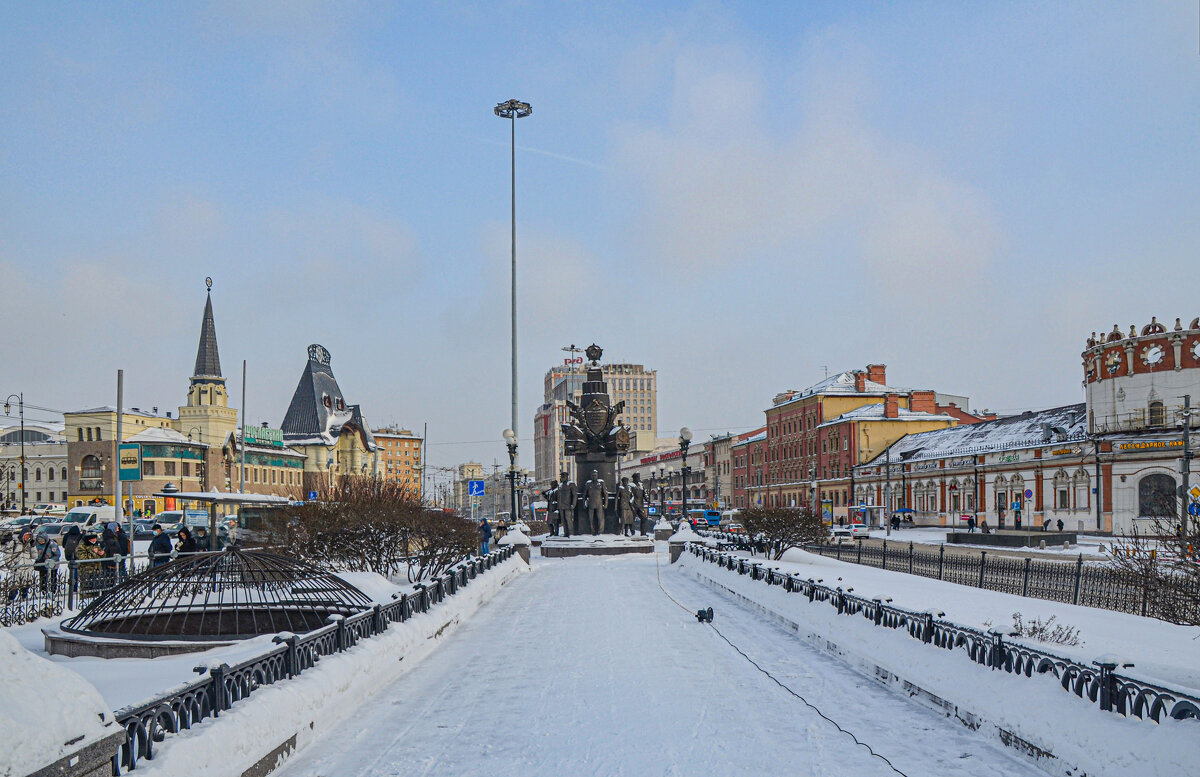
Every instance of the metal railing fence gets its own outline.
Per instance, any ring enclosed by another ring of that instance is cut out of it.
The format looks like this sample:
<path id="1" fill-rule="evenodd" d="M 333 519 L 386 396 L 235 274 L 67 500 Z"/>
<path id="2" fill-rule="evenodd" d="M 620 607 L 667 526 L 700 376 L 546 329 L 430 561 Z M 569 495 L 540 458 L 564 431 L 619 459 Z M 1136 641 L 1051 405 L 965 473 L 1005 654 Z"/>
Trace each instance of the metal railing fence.
<path id="1" fill-rule="evenodd" d="M 880 598 L 868 599 L 853 595 L 840 587 L 834 588 L 768 567 L 764 563 L 690 542 L 688 549 L 693 555 L 724 568 L 804 596 L 811 602 L 825 602 L 836 608 L 838 613 L 850 616 L 860 615 L 877 626 L 906 631 L 909 636 L 933 647 L 953 651 L 960 649 L 974 662 L 991 669 L 1029 678 L 1039 675 L 1052 675 L 1063 689 L 1097 705 L 1103 710 L 1158 722 L 1165 715 L 1175 719 L 1200 718 L 1200 698 L 1116 673 L 1118 664 L 1100 661 L 1087 665 L 1020 643 L 1009 641 L 1002 630 L 982 631 L 939 619 L 941 613 L 911 611 L 887 604 Z"/>
<path id="2" fill-rule="evenodd" d="M 282 633 L 274 637 L 275 647 L 265 653 L 234 665 L 198 666 L 195 671 L 207 675 L 150 700 L 115 711 L 113 716 L 126 732 L 126 741 L 112 763 L 112 774 L 116 776 L 135 769 L 139 760 L 152 760 L 155 744 L 210 717 L 217 717 L 260 687 L 294 677 L 315 666 L 323 657 L 347 650 L 362 640 L 385 632 L 390 624 L 403 622 L 417 614 L 427 612 L 476 578 L 514 555 L 514 547 L 508 546 L 481 557 L 460 562 L 430 582 L 414 584 L 414 592 L 397 596 L 391 603 L 380 605 L 351 616 L 330 615 L 328 625 L 301 635 Z"/>
<path id="3" fill-rule="evenodd" d="M 1200 591 L 1182 598 L 1162 595 L 1152 580 L 1142 583 L 1103 564 L 1085 563 L 1081 554 L 1072 561 L 1011 557 L 982 550 L 976 551 L 955 548 L 948 552 L 945 545 L 934 547 L 908 542 L 889 542 L 885 539 L 878 545 L 864 545 L 861 541 L 804 546 L 805 550 L 838 560 L 1027 597 L 1099 608 L 1177 622 L 1181 620 L 1180 607 L 1193 607 L 1200 598 Z M 717 540 L 721 547 L 753 552 L 766 552 L 767 544 L 739 534 L 721 531 L 707 531 L 700 534 Z M 1198 612 L 1186 616 L 1183 620 L 1200 620 Z"/>

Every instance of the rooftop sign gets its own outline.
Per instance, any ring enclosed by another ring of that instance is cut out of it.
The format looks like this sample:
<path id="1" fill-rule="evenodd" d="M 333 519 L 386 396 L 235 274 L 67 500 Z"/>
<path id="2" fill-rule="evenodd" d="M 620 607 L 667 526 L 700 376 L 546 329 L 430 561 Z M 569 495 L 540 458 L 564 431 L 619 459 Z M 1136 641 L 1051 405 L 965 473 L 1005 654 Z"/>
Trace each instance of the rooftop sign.
<path id="1" fill-rule="evenodd" d="M 1157 440 L 1155 441 L 1150 441 L 1123 443 L 1119 445 L 1119 450 L 1125 451 L 1142 450 L 1156 450 L 1174 448 L 1183 448 L 1183 440 Z"/>
<path id="2" fill-rule="evenodd" d="M 284 447 L 282 431 L 279 429 L 257 426 L 244 426 L 244 438 L 246 444 L 280 448 Z"/>

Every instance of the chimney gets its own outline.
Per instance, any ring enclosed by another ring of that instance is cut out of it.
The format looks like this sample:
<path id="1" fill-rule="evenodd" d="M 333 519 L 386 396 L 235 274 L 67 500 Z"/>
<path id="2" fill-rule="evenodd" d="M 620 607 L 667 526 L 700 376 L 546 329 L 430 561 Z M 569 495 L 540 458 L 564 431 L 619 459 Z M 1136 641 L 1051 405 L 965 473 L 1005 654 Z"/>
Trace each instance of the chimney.
<path id="1" fill-rule="evenodd" d="M 870 381 L 881 384 L 886 384 L 886 365 L 880 364 L 871 364 L 867 366 L 867 377 Z"/>
<path id="2" fill-rule="evenodd" d="M 855 387 L 855 393 L 864 393 L 866 390 L 866 386 L 867 374 L 861 371 L 854 371 Z"/>
<path id="3" fill-rule="evenodd" d="M 934 391 L 923 390 L 911 392 L 909 396 L 909 409 L 914 412 L 918 412 L 937 413 L 937 408 Z"/>
<path id="4" fill-rule="evenodd" d="M 166 418 L 170 419 L 172 416 L 171 411 L 166 411 Z"/>
<path id="5" fill-rule="evenodd" d="M 898 397 L 896 394 L 888 393 L 885 398 L 884 409 L 884 418 L 896 418 L 899 416 Z"/>

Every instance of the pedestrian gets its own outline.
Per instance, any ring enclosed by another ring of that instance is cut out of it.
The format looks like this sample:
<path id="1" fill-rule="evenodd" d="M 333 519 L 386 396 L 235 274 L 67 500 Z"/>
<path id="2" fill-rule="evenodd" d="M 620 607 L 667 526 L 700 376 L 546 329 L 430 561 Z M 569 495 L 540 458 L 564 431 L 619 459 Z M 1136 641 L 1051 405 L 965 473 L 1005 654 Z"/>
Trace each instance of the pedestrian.
<path id="1" fill-rule="evenodd" d="M 110 587 L 116 584 L 117 578 L 116 570 L 117 558 L 121 553 L 115 532 L 116 522 L 110 522 L 105 526 L 100 539 L 100 549 L 105 560 L 100 563 L 104 572 L 105 586 Z"/>
<path id="2" fill-rule="evenodd" d="M 237 544 L 239 526 L 236 518 L 230 518 L 226 521 L 228 542 L 229 547 Z"/>
<path id="3" fill-rule="evenodd" d="M 481 540 L 480 549 L 480 556 L 486 556 L 489 552 L 489 543 L 492 536 L 492 530 L 486 519 L 481 519 L 478 528 Z"/>
<path id="4" fill-rule="evenodd" d="M 197 542 L 192 536 L 190 531 L 186 526 L 181 528 L 178 534 L 178 541 L 175 546 L 180 554 L 195 554 L 197 551 Z"/>
<path id="5" fill-rule="evenodd" d="M 1057 527 L 1059 532 L 1062 532 L 1064 529 L 1064 523 L 1062 519 L 1061 518 L 1057 520 Z"/>
<path id="6" fill-rule="evenodd" d="M 160 524 L 156 523 L 152 526 L 154 537 L 149 547 L 148 552 L 152 568 L 169 562 L 172 548 L 170 538 L 164 532 Z"/>
<path id="7" fill-rule="evenodd" d="M 43 534 L 36 537 L 37 553 L 35 560 L 35 565 L 38 569 L 41 589 L 44 593 L 53 594 L 57 592 L 57 568 L 61 559 L 60 549 L 56 542 Z"/>
<path id="8" fill-rule="evenodd" d="M 196 528 L 196 534 L 195 541 L 198 552 L 207 552 L 212 549 L 209 536 L 207 530 L 203 525 Z"/>
<path id="9" fill-rule="evenodd" d="M 973 516 L 968 518 L 968 533 L 974 533 L 976 528 L 976 520 Z"/>
<path id="10" fill-rule="evenodd" d="M 989 525 L 986 518 L 982 519 L 980 524 L 980 528 L 983 534 L 986 535 L 990 533 Z"/>
<path id="11" fill-rule="evenodd" d="M 126 558 L 132 563 L 132 544 L 128 535 L 125 531 L 123 526 L 117 525 L 115 533 L 116 541 L 119 551 L 119 555 L 117 559 L 117 569 L 119 580 L 124 581 L 128 575 L 128 570 L 126 564 Z"/>
<path id="12" fill-rule="evenodd" d="M 67 561 L 74 561 L 76 558 L 77 549 L 83 539 L 82 531 L 79 526 L 74 524 L 69 526 L 63 537 L 62 550 Z"/>
<path id="13" fill-rule="evenodd" d="M 1043 532 L 1048 532 L 1051 524 L 1051 520 L 1048 516 L 1043 523 Z"/>

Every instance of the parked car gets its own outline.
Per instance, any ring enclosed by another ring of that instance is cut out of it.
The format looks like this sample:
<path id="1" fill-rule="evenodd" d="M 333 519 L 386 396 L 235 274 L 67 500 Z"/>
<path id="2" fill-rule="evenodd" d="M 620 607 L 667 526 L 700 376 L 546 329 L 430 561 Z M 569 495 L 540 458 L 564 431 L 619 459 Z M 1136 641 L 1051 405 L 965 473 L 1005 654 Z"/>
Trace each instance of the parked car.
<path id="1" fill-rule="evenodd" d="M 40 536 L 44 536 L 57 542 L 61 542 L 63 532 L 72 524 L 58 523 L 49 522 L 51 523 L 45 523 L 37 527 L 34 531 L 34 537 Z"/>
<path id="2" fill-rule="evenodd" d="M 15 538 L 20 538 L 31 528 L 30 525 L 35 518 L 31 516 L 19 516 L 8 520 L 0 525 L 0 542 L 7 542 Z"/>
<path id="3" fill-rule="evenodd" d="M 869 527 L 863 523 L 852 523 L 846 526 L 850 531 L 853 538 L 869 538 Z"/>
<path id="4" fill-rule="evenodd" d="M 848 526 L 838 526 L 836 525 L 831 528 L 831 542 L 834 544 L 852 544 L 856 542 L 853 534 L 851 530 Z"/>
<path id="5" fill-rule="evenodd" d="M 79 525 L 83 532 L 100 532 L 107 523 L 117 520 L 115 507 L 103 505 L 100 506 L 80 506 L 70 509 L 61 520 L 66 523 L 74 523 Z"/>

